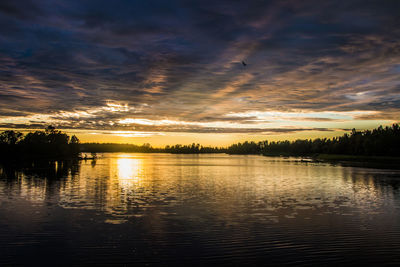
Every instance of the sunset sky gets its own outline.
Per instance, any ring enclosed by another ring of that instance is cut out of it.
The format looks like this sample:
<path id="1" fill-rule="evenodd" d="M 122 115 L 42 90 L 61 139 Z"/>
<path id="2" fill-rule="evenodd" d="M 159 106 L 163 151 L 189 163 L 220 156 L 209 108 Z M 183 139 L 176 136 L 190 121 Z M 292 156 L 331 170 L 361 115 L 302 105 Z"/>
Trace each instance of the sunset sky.
<path id="1" fill-rule="evenodd" d="M 179 143 L 184 144 L 195 142 L 207 145 L 225 145 L 246 140 L 275 140 L 339 136 L 351 128 L 369 129 L 398 122 L 400 117 L 400 0 L 369 1 L 365 0 L 331 1 L 318 0 L 246 1 L 164 1 L 36 0 L 1 0 L 0 6 L 0 129 L 16 129 L 23 131 L 43 129 L 50 124 L 71 134 L 75 134 L 84 142 L 97 142 L 150 143 L 154 146 Z"/>

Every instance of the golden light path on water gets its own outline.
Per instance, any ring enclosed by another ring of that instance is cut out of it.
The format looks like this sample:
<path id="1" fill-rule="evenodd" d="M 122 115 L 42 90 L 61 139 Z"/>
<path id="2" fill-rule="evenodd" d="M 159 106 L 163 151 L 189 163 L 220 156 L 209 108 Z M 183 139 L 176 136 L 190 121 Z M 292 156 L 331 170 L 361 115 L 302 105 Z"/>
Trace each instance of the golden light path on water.
<path id="1" fill-rule="evenodd" d="M 143 171 L 142 162 L 142 160 L 129 157 L 129 155 L 127 155 L 121 154 L 117 160 L 118 179 L 121 186 L 122 187 L 129 187 L 136 182 L 138 182 L 140 178 L 139 178 Z"/>
<path id="2" fill-rule="evenodd" d="M 162 203 L 162 206 L 173 206 L 193 197 L 205 196 L 202 200 L 206 204 L 213 203 L 211 209 L 220 214 L 231 213 L 241 205 L 261 205 L 260 211 L 268 218 L 277 218 L 281 216 L 293 217 L 301 210 L 312 210 L 321 209 L 325 212 L 335 212 L 339 206 L 357 206 L 357 209 L 366 209 L 368 213 L 379 212 L 376 208 L 388 202 L 394 196 L 388 195 L 384 198 L 382 194 L 388 194 L 377 187 L 373 171 L 349 168 L 324 164 L 301 163 L 294 159 L 272 158 L 256 156 L 202 155 L 135 154 L 115 154 L 102 154 L 97 161 L 83 161 L 73 174 L 70 169 L 61 180 L 46 180 L 35 176 L 31 177 L 20 173 L 17 191 L 12 192 L 38 204 L 45 202 L 51 192 L 55 192 L 59 205 L 65 208 L 101 209 L 107 215 L 110 222 L 125 222 L 129 217 L 145 215 L 147 208 L 154 207 L 154 203 Z M 55 172 L 61 173 L 66 166 L 54 163 Z"/>
<path id="3" fill-rule="evenodd" d="M 289 249 L 294 253 L 294 260 L 303 259 L 304 253 L 308 255 L 308 264 L 319 260 L 338 262 L 338 256 L 347 255 L 350 262 L 357 253 L 358 258 L 372 260 L 385 258 L 392 261 L 397 257 L 400 244 L 400 219 L 399 170 L 375 169 L 308 162 L 293 158 L 216 154 L 191 155 L 107 153 L 99 154 L 97 160 L 52 163 L 45 165 L 28 166 L 18 170 L 7 167 L 0 167 L 0 225 L 0 236 L 14 241 L 2 241 L 9 247 L 19 243 L 29 247 L 32 241 L 41 242 L 42 233 L 61 242 L 65 241 L 89 250 L 88 254 L 78 256 L 84 258 L 94 250 L 105 257 L 120 257 L 122 248 L 127 250 L 123 253 L 133 261 L 140 259 L 130 254 L 134 248 L 144 252 L 156 251 L 160 260 L 172 260 L 173 254 L 169 249 L 178 250 L 180 256 L 189 250 L 203 260 L 214 259 L 215 254 L 224 259 L 230 255 L 237 256 L 244 260 L 274 256 L 277 252 Z M 14 242 L 16 230 L 21 241 Z M 147 262 L 155 258 L 152 256 L 143 256 Z M 27 235 L 19 234 L 26 231 Z"/>

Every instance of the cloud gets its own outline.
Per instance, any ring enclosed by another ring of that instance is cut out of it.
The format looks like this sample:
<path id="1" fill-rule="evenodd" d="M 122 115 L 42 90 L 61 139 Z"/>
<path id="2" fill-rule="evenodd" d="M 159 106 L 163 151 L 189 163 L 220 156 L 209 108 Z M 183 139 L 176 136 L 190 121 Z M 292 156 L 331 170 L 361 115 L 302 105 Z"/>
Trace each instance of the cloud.
<path id="1" fill-rule="evenodd" d="M 69 124 L 61 125 L 56 125 L 58 129 L 81 130 L 106 130 L 111 131 L 108 133 L 131 134 L 138 133 L 138 134 L 163 133 L 214 133 L 218 134 L 222 133 L 227 134 L 241 134 L 245 133 L 250 134 L 254 133 L 269 134 L 273 134 L 294 133 L 306 131 L 314 131 L 325 132 L 334 131 L 337 129 L 319 128 L 312 128 L 308 127 L 300 128 L 248 128 L 235 128 L 213 127 L 206 127 L 195 125 L 186 126 L 180 125 L 159 126 L 136 124 L 128 126 L 122 126 L 120 125 L 115 127 L 108 125 L 102 125 L 97 123 L 92 125 L 86 124 L 76 128 L 71 127 Z M 4 123 L 0 123 L 0 128 L 30 129 L 34 129 L 43 130 L 47 124 L 43 122 L 41 123 L 18 124 Z"/>
<path id="2" fill-rule="evenodd" d="M 398 17 L 399 1 L 386 2 L 353 0 L 337 5 L 337 1 L 217 1 L 112 1 L 13 1 L 5 0 L 0 5 L 0 57 L 0 123 L 9 127 L 40 127 L 36 120 L 29 126 L 26 121 L 52 114 L 51 121 L 63 127 L 97 129 L 117 127 L 119 121 L 128 118 L 181 121 L 199 124 L 221 122 L 235 125 L 234 130 L 230 127 L 157 127 L 154 131 L 260 132 L 267 128 L 274 129 L 287 126 L 298 127 L 300 122 L 311 129 L 335 128 L 343 119 L 339 117 L 286 117 L 286 125 L 270 119 L 228 117 L 229 113 L 264 112 L 276 111 L 294 113 L 367 111 L 377 114 L 354 116 L 349 120 L 392 120 L 400 115 L 400 27 Z M 122 106 L 118 108 L 107 110 L 107 102 Z M 77 116 L 78 112 L 88 112 L 92 117 Z M 242 66 L 241 61 L 246 61 L 247 67 Z"/>

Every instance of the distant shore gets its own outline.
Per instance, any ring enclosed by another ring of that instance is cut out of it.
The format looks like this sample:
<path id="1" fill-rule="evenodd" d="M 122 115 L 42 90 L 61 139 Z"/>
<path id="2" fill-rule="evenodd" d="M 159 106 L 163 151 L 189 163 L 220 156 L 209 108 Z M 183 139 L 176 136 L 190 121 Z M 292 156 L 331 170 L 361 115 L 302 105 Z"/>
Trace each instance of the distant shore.
<path id="1" fill-rule="evenodd" d="M 319 154 L 314 156 L 311 158 L 318 160 L 339 161 L 352 161 L 373 162 L 384 162 L 399 163 L 400 165 L 400 157 L 396 157 L 378 156 L 370 156 L 354 155 L 350 155 L 330 154 Z"/>
<path id="2" fill-rule="evenodd" d="M 89 159 L 87 155 L 82 158 L 80 153 L 91 153 L 91 158 L 95 158 L 96 153 L 112 152 L 129 153 L 155 153 L 188 154 L 223 153 L 229 154 L 246 155 L 287 156 L 309 157 L 316 161 L 352 161 L 378 163 L 400 163 L 400 124 L 393 124 L 392 126 L 380 127 L 372 130 L 358 131 L 353 129 L 350 134 L 346 133 L 342 136 L 333 138 L 299 139 L 292 141 L 287 140 L 281 141 L 271 141 L 266 140 L 257 142 L 249 141 L 233 144 L 227 147 L 220 147 L 204 146 L 194 143 L 187 145 L 178 144 L 174 145 L 167 145 L 163 148 L 156 148 L 147 143 L 142 145 L 106 143 L 80 143 L 76 136 L 71 137 L 51 126 L 42 131 L 37 131 L 24 135 L 19 132 L 8 130 L 0 133 L 0 158 L 7 159 L 46 158 L 51 159 L 68 158 Z"/>

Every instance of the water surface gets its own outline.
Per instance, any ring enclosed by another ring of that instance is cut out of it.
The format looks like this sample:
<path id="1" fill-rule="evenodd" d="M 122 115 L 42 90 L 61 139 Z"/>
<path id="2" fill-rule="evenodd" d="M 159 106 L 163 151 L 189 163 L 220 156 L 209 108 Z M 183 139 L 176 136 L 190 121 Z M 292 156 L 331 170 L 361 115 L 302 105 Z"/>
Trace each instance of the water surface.
<path id="1" fill-rule="evenodd" d="M 400 171 L 396 170 L 349 167 L 319 163 L 302 162 L 294 158 L 279 158 L 256 156 L 239 156 L 220 154 L 199 155 L 131 154 L 108 153 L 93 161 L 24 164 L 18 167 L 3 165 L 0 169 L 0 265 L 36 264 L 77 265 L 198 265 L 263 263 L 268 264 L 318 265 L 357 264 L 400 264 Z"/>

